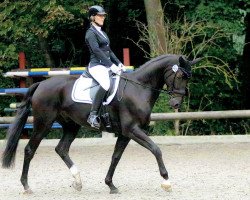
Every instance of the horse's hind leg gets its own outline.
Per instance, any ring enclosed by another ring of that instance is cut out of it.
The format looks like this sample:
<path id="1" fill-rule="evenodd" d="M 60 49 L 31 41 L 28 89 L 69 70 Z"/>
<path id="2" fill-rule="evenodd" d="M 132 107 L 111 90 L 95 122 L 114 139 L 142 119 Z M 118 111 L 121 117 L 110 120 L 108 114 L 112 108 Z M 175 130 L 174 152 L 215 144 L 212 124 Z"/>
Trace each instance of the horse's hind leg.
<path id="1" fill-rule="evenodd" d="M 57 153 L 62 159 L 70 170 L 75 180 L 74 181 L 72 186 L 76 189 L 76 190 L 81 191 L 82 187 L 82 184 L 80 174 L 77 168 L 69 156 L 69 150 L 70 146 L 74 140 L 80 128 L 80 126 L 73 122 L 71 123 L 61 123 L 63 128 L 63 135 L 59 143 L 55 149 Z"/>
<path id="2" fill-rule="evenodd" d="M 112 194 L 119 193 L 118 189 L 115 187 L 112 181 L 113 176 L 117 165 L 122 155 L 130 140 L 131 139 L 123 136 L 124 135 L 119 135 L 117 140 L 112 158 L 111 164 L 108 171 L 107 175 L 105 179 L 105 183 L 109 186 L 111 195 Z"/>
<path id="3" fill-rule="evenodd" d="M 47 121 L 43 118 L 39 118 L 39 119 L 34 117 L 34 124 L 33 122 L 34 128 L 33 133 L 28 143 L 25 148 L 25 153 L 24 158 L 23 169 L 21 177 L 21 182 L 24 188 L 26 194 L 32 193 L 32 191 L 30 188 L 28 184 L 28 174 L 30 163 L 41 141 L 49 132 L 50 129 L 53 123 L 53 120 Z"/>

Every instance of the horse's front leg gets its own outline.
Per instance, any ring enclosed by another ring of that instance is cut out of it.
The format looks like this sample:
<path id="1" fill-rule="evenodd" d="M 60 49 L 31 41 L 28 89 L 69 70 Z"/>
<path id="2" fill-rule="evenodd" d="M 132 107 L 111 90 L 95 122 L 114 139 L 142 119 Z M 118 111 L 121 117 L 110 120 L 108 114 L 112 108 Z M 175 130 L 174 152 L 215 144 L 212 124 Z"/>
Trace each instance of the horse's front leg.
<path id="1" fill-rule="evenodd" d="M 168 173 L 164 164 L 162 157 L 162 153 L 160 149 L 146 134 L 143 130 L 136 125 L 131 129 L 131 134 L 128 136 L 142 146 L 146 148 L 151 151 L 154 155 L 157 161 L 159 168 L 160 173 L 164 180 L 161 186 L 164 190 L 168 191 L 172 191 L 171 185 L 169 180 Z"/>
<path id="2" fill-rule="evenodd" d="M 117 165 L 122 155 L 130 140 L 131 139 L 124 136 L 120 135 L 117 140 L 112 158 L 111 164 L 109 168 L 108 172 L 105 179 L 105 183 L 109 186 L 111 195 L 112 194 L 119 193 L 119 191 L 114 185 L 112 179 L 113 176 Z"/>

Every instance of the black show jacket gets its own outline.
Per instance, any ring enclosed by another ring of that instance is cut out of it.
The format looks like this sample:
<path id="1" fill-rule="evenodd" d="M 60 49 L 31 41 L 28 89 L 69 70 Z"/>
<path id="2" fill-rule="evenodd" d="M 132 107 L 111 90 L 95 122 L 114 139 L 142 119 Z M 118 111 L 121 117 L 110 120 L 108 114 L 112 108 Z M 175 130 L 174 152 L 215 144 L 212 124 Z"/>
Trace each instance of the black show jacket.
<path id="1" fill-rule="evenodd" d="M 87 31 L 85 37 L 85 41 L 89 49 L 90 53 L 90 60 L 89 67 L 92 67 L 98 65 L 102 65 L 108 67 L 109 67 L 113 64 L 119 65 L 117 64 L 121 63 L 118 58 L 117 58 L 113 52 L 110 47 L 110 41 L 106 33 L 104 32 L 102 33 L 106 36 L 105 37 L 93 26 L 91 26 Z"/>

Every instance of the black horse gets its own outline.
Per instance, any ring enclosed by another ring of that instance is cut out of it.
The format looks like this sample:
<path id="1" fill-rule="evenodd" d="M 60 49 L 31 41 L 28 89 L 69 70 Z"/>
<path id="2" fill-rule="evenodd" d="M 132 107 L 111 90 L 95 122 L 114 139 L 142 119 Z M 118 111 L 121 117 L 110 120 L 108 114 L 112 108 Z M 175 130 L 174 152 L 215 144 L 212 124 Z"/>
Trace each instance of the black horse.
<path id="1" fill-rule="evenodd" d="M 122 74 L 117 94 L 113 100 L 107 107 L 109 112 L 112 125 L 112 132 L 116 133 L 118 137 L 114 150 L 111 163 L 106 177 L 104 182 L 110 187 L 110 193 L 117 193 L 118 189 L 113 185 L 112 178 L 117 165 L 126 147 L 131 139 L 151 151 L 156 158 L 159 168 L 160 174 L 164 180 L 162 186 L 166 191 L 171 190 L 168 174 L 163 161 L 161 151 L 157 145 L 147 136 L 145 129 L 149 124 L 151 111 L 160 93 L 163 89 L 164 84 L 168 86 L 168 91 L 171 95 L 170 104 L 173 108 L 178 108 L 181 104 L 186 91 L 188 81 L 191 76 L 191 66 L 198 62 L 199 58 L 192 61 L 186 60 L 184 56 L 178 55 L 163 55 L 149 61 L 133 72 Z M 63 131 L 63 135 L 55 150 L 66 164 L 75 179 L 73 185 L 75 189 L 81 190 L 82 184 L 79 172 L 68 154 L 70 146 L 77 134 L 81 126 L 89 127 L 86 121 L 89 114 L 91 105 L 73 102 L 71 98 L 71 91 L 76 78 L 71 76 L 64 76 L 60 77 L 53 77 L 41 82 L 33 84 L 29 89 L 20 106 L 13 124 L 8 131 L 7 138 L 7 144 L 2 156 L 2 167 L 7 168 L 11 167 L 14 162 L 17 146 L 32 105 L 34 120 L 34 128 L 33 133 L 25 149 L 25 154 L 21 181 L 27 194 L 32 192 L 28 184 L 28 173 L 30 163 L 41 141 L 48 133 L 54 121 L 58 122 L 62 125 Z M 106 130 L 103 125 L 100 130 Z"/>

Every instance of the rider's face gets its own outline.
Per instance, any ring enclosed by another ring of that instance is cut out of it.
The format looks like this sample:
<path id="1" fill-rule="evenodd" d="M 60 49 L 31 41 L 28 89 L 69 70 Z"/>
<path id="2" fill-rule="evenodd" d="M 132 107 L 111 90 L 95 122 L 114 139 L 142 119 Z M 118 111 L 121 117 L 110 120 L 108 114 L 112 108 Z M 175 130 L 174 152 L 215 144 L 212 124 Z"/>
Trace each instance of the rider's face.
<path id="1" fill-rule="evenodd" d="M 106 15 L 98 15 L 98 13 L 95 17 L 95 22 L 101 26 L 103 26 Z"/>

